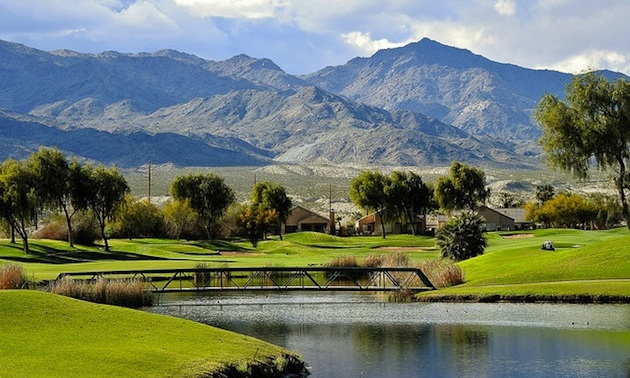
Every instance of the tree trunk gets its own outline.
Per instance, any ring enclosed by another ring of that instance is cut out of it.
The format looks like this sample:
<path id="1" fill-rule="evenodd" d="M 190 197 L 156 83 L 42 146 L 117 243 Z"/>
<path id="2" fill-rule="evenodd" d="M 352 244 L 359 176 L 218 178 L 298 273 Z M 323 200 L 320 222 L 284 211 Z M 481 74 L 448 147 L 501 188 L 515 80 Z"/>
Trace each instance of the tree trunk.
<path id="1" fill-rule="evenodd" d="M 282 221 L 280 221 L 279 224 L 279 237 L 280 241 L 283 241 L 282 230 Z"/>
<path id="2" fill-rule="evenodd" d="M 69 245 L 70 247 L 74 247 L 74 240 L 73 236 L 71 220 L 71 216 L 68 211 L 67 206 L 63 206 L 63 209 L 66 217 L 68 232 L 68 239 Z"/>
<path id="3" fill-rule="evenodd" d="M 382 238 L 385 239 L 386 237 L 385 224 L 385 220 L 383 214 L 379 213 L 377 213 L 380 219 L 382 232 Z"/>
<path id="4" fill-rule="evenodd" d="M 617 188 L 619 193 L 622 210 L 622 214 L 626 222 L 627 227 L 630 232 L 630 211 L 625 193 L 626 181 L 626 169 L 623 157 L 618 157 L 619 169 L 619 178 L 615 181 L 617 181 Z"/>

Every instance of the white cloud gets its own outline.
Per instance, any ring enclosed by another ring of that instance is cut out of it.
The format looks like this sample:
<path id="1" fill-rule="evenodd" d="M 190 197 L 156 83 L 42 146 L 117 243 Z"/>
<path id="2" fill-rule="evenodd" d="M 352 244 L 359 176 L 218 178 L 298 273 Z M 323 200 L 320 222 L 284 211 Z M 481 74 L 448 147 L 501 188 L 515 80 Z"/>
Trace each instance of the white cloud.
<path id="1" fill-rule="evenodd" d="M 257 19 L 274 17 L 277 13 L 278 9 L 284 5 L 285 1 L 281 0 L 174 0 L 174 3 L 188 9 L 192 15 L 200 17 L 217 17 L 234 18 Z"/>
<path id="2" fill-rule="evenodd" d="M 509 0 L 499 0 L 495 2 L 494 7 L 497 12 L 501 15 L 506 16 L 513 16 L 516 12 L 516 5 L 513 1 Z"/>
<path id="3" fill-rule="evenodd" d="M 381 49 L 386 49 L 400 47 L 412 42 L 414 40 L 407 40 L 409 41 L 395 43 L 385 39 L 373 40 L 369 32 L 360 32 L 356 31 L 353 32 L 341 34 L 341 36 L 345 42 L 365 52 L 366 55 L 370 55 Z"/>
<path id="4" fill-rule="evenodd" d="M 130 52 L 173 48 L 212 59 L 223 59 L 240 53 L 270 58 L 291 73 L 307 73 L 331 64 L 342 64 L 358 55 L 372 54 L 379 49 L 396 47 L 427 37 L 448 45 L 465 48 L 494 60 L 530 67 L 554 68 L 573 71 L 588 68 L 606 68 L 630 73 L 630 49 L 626 36 L 630 34 L 630 23 L 626 20 L 630 10 L 630 0 L 608 0 L 604 3 L 584 0 L 387 0 L 61 0 L 0 0 L 0 38 L 48 50 L 66 48 L 87 52 L 114 50 Z"/>
<path id="5" fill-rule="evenodd" d="M 593 50 L 582 54 L 571 56 L 559 62 L 553 64 L 549 67 L 563 72 L 574 73 L 580 73 L 605 67 L 612 70 L 626 72 L 630 71 L 630 56 L 613 51 Z"/>

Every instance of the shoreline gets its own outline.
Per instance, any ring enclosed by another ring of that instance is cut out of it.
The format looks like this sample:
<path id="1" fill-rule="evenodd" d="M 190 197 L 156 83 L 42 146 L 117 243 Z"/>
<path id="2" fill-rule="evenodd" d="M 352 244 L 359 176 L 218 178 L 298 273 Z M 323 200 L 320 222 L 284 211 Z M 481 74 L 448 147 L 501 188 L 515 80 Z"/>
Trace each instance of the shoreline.
<path id="1" fill-rule="evenodd" d="M 606 295 L 589 295 L 585 294 L 567 295 L 554 295 L 538 294 L 516 295 L 490 294 L 436 294 L 432 295 L 416 295 L 413 301 L 420 302 L 451 302 L 474 303 L 555 303 L 578 304 L 630 304 L 630 296 Z"/>

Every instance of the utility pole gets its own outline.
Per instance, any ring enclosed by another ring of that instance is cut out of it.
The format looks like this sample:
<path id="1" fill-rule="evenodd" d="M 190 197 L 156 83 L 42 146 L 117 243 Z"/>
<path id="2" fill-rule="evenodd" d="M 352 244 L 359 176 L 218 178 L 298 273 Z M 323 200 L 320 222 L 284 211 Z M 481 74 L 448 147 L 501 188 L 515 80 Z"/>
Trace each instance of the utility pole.
<path id="1" fill-rule="evenodd" d="M 151 201 L 151 163 L 149 160 L 148 165 L 148 202 L 150 205 Z"/>
<path id="2" fill-rule="evenodd" d="M 336 234 L 336 230 L 335 223 L 336 222 L 335 217 L 335 213 L 332 207 L 332 184 L 329 184 L 329 207 L 330 227 L 330 232 L 331 236 Z"/>

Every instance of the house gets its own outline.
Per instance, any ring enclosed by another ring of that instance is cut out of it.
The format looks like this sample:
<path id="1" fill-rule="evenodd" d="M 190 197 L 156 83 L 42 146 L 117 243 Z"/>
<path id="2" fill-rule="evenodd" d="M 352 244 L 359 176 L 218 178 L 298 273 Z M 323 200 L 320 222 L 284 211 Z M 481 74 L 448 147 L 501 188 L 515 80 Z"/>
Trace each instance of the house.
<path id="1" fill-rule="evenodd" d="M 426 225 L 426 230 L 430 233 L 434 233 L 438 230 L 442 228 L 448 221 L 449 217 L 447 215 L 443 214 L 429 214 L 428 216 L 427 214 Z"/>
<path id="2" fill-rule="evenodd" d="M 514 230 L 530 230 L 535 229 L 535 223 L 526 220 L 526 210 L 523 208 L 497 208 L 496 211 L 501 213 L 513 219 L 514 221 Z"/>
<path id="3" fill-rule="evenodd" d="M 355 227 L 356 233 L 366 235 L 382 235 L 383 230 L 381 222 L 381 217 L 376 213 L 371 213 L 359 219 L 355 222 Z M 385 223 L 385 234 L 395 234 L 410 233 L 414 230 L 410 229 L 415 226 L 419 233 L 423 233 L 426 231 L 426 227 L 424 217 L 418 217 L 417 221 L 413 224 L 404 224 L 398 221 Z"/>
<path id="4" fill-rule="evenodd" d="M 374 212 L 367 215 L 357 220 L 355 224 L 355 229 L 358 234 L 369 235 L 382 235 L 382 222 L 381 218 L 378 214 Z M 391 225 L 386 224 L 385 231 L 387 233 L 391 233 L 392 229 Z"/>
<path id="5" fill-rule="evenodd" d="M 284 233 L 290 233 L 304 231 L 311 231 L 327 233 L 331 230 L 331 220 L 305 208 L 300 206 L 294 206 L 291 210 L 284 225 Z"/>
<path id="6" fill-rule="evenodd" d="M 485 227 L 486 231 L 510 231 L 515 230 L 515 222 L 513 218 L 503 213 L 483 205 L 478 208 L 477 213 L 485 219 Z"/>

